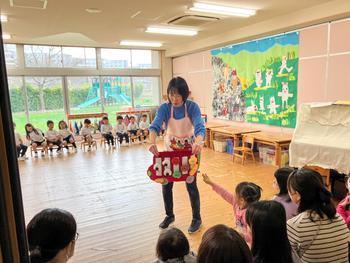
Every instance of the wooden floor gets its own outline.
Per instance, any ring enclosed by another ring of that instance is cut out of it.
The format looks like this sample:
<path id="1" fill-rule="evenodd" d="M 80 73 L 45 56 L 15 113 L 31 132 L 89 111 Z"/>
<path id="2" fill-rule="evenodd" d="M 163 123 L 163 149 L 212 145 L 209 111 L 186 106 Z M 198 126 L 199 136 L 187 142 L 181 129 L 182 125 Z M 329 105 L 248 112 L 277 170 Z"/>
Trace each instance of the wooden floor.
<path id="1" fill-rule="evenodd" d="M 84 153 L 80 151 L 76 154 L 72 153 L 57 157 L 31 159 L 20 163 L 21 180 L 26 218 L 27 223 L 36 213 L 45 208 L 56 207 L 68 210 L 77 218 L 79 237 L 75 254 L 70 262 L 123 262 L 142 263 L 151 262 L 155 257 L 155 245 L 160 231 L 158 225 L 164 217 L 161 186 L 149 180 L 146 174 L 146 170 L 151 163 L 152 157 L 148 150 L 148 144 L 122 148 L 115 150 L 105 150 L 100 148 L 96 151 Z M 192 235 L 187 235 L 187 228 L 191 221 L 191 212 L 190 203 L 184 183 L 174 184 L 174 207 L 176 218 L 175 226 L 185 232 L 189 239 L 192 249 L 196 251 L 204 231 L 214 224 L 222 223 L 233 226 L 233 219 L 232 208 L 215 193 L 199 178 L 199 187 L 201 199 L 201 210 L 203 225 L 201 231 Z M 219 153 L 205 148 L 202 155 L 201 172 L 206 172 L 218 183 L 233 191 L 235 185 L 242 181 L 253 181 L 263 188 L 263 198 L 270 199 L 273 195 L 272 183 L 275 167 L 248 162 L 243 166 L 238 163 L 233 164 L 229 154 Z"/>

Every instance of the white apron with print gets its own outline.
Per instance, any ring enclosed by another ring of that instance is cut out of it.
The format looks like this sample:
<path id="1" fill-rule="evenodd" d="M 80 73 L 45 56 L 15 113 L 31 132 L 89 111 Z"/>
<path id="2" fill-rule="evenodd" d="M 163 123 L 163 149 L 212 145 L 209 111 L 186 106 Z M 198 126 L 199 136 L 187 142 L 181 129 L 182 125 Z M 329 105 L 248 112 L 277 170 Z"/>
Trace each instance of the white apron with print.
<path id="1" fill-rule="evenodd" d="M 186 103 L 184 103 L 185 109 L 185 117 L 178 120 L 174 118 L 174 114 L 173 105 L 171 105 L 171 109 L 170 118 L 169 117 L 167 128 L 165 140 L 165 147 L 167 151 L 185 149 L 191 149 L 195 139 L 194 132 L 194 128 L 192 122 L 188 116 Z"/>

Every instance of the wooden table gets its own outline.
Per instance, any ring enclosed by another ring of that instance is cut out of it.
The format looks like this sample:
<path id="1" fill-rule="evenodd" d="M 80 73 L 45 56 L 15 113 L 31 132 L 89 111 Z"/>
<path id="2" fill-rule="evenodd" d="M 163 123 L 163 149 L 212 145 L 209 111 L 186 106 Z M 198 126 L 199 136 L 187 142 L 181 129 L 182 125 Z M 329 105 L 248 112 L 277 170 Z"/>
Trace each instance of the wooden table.
<path id="1" fill-rule="evenodd" d="M 234 141 L 234 145 L 238 145 L 239 143 L 239 141 L 242 136 L 242 135 L 250 133 L 258 132 L 260 130 L 244 127 L 230 126 L 227 126 L 223 127 L 219 127 L 211 128 L 210 131 L 210 146 L 213 150 L 213 141 L 215 137 L 215 135 L 222 135 L 226 136 L 230 138 Z"/>
<path id="2" fill-rule="evenodd" d="M 286 134 L 269 132 L 265 132 L 259 131 L 261 132 L 257 132 L 247 135 L 253 137 L 255 142 L 267 145 L 270 145 L 275 147 L 275 165 L 279 167 L 281 166 L 281 151 L 282 147 L 289 147 L 289 145 L 292 139 L 292 134 Z"/>
<path id="3" fill-rule="evenodd" d="M 205 146 L 211 148 L 212 146 L 211 144 L 212 142 L 210 134 L 210 130 L 213 128 L 221 127 L 225 127 L 229 125 L 223 123 L 217 122 L 207 122 L 205 125 L 206 129 L 205 142 Z"/>

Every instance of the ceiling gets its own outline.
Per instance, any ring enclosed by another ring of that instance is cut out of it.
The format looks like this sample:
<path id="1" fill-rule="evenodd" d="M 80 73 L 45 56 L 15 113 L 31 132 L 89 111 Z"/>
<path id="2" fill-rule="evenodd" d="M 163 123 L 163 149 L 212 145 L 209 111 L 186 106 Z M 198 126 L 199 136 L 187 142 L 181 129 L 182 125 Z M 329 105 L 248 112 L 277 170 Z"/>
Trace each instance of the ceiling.
<path id="1" fill-rule="evenodd" d="M 248 18 L 223 18 L 215 22 L 211 22 L 198 27 L 200 31 L 198 35 L 192 37 L 163 35 L 144 33 L 145 28 L 150 25 L 165 24 L 174 18 L 185 14 L 188 8 L 194 2 L 189 0 L 70 0 L 48 0 L 46 9 L 41 10 L 10 6 L 10 1 L 36 4 L 43 0 L 0 0 L 1 13 L 8 15 L 9 22 L 3 24 L 3 32 L 11 34 L 13 38 L 6 42 L 17 43 L 53 44 L 64 45 L 107 47 L 118 47 L 119 40 L 131 40 L 160 41 L 164 43 L 163 49 L 178 47 L 189 42 L 203 40 L 209 37 L 225 33 L 227 31 L 244 27 L 300 10 L 329 2 L 335 0 L 283 0 L 238 0 L 226 1 L 216 0 L 212 2 L 256 9 L 258 10 L 255 16 Z M 95 8 L 100 9 L 102 13 L 89 13 L 84 10 L 88 8 Z"/>

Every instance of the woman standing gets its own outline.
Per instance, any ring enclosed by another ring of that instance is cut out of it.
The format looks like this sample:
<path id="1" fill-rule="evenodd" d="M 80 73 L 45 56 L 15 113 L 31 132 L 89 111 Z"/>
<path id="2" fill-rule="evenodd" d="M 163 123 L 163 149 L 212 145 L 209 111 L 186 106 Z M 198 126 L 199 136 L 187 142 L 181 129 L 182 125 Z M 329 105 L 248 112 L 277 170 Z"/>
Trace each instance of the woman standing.
<path id="1" fill-rule="evenodd" d="M 201 150 L 205 133 L 205 127 L 201 115 L 200 108 L 195 102 L 188 100 L 189 90 L 187 83 L 182 77 L 175 77 L 170 81 L 167 89 L 168 101 L 161 105 L 153 122 L 150 127 L 150 137 L 151 145 L 149 150 L 157 157 L 159 153 L 156 144 L 156 138 L 162 128 L 162 124 L 166 123 L 166 130 L 165 145 L 167 151 L 171 150 L 182 149 L 186 147 L 191 147 L 193 154 L 199 154 Z M 192 221 L 188 230 L 189 234 L 198 231 L 201 225 L 200 206 L 200 199 L 196 179 L 191 183 L 187 183 L 186 187 L 190 198 L 192 210 Z M 172 192 L 173 186 L 172 182 L 162 186 L 163 197 L 166 214 L 165 220 L 158 227 L 165 229 L 176 220 L 173 211 L 173 196 Z"/>

